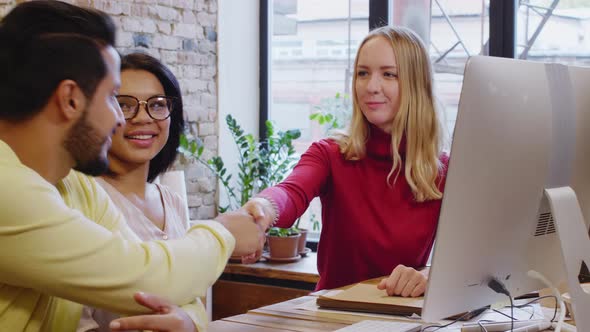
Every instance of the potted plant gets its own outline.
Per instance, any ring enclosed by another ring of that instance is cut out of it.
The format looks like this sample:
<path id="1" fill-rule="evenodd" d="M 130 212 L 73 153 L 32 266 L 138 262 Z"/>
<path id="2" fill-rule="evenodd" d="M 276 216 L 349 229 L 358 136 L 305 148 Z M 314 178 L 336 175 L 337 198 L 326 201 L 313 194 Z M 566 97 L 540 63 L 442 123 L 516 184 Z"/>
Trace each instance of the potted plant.
<path id="1" fill-rule="evenodd" d="M 296 220 L 296 221 L 293 227 L 295 229 L 299 232 L 300 236 L 298 243 L 298 253 L 302 255 L 303 255 L 307 254 L 306 249 L 307 236 L 308 230 L 303 228 L 300 228 L 299 224 L 300 224 L 301 217 Z"/>
<path id="2" fill-rule="evenodd" d="M 225 120 L 239 153 L 238 170 L 235 182 L 227 169 L 221 157 L 216 156 L 204 161 L 202 157 L 204 150 L 203 143 L 199 139 L 186 134 L 181 134 L 179 152 L 186 158 L 196 160 L 209 168 L 219 179 L 224 189 L 228 199 L 228 205 L 218 207 L 219 212 L 238 209 L 252 197 L 264 189 L 279 183 L 290 171 L 298 159 L 293 146 L 293 141 L 301 136 L 300 130 L 296 129 L 276 132 L 272 121 L 266 121 L 266 138 L 263 142 L 256 140 L 252 134 L 246 134 L 242 128 L 232 116 L 228 115 Z M 299 232 L 294 229 L 287 229 L 279 233 L 292 235 Z M 281 237 L 289 237 L 285 235 Z"/>
<path id="3" fill-rule="evenodd" d="M 186 134 L 181 134 L 179 151 L 186 158 L 193 159 L 208 167 L 219 179 L 227 195 L 228 201 L 227 206 L 219 206 L 219 212 L 238 209 L 257 193 L 266 188 L 279 183 L 293 167 L 297 159 L 292 142 L 301 136 L 299 129 L 276 132 L 274 126 L 270 121 L 266 121 L 266 139 L 260 143 L 252 134 L 245 134 L 242 128 L 232 116 L 228 115 L 226 119 L 226 123 L 238 150 L 239 155 L 237 180 L 233 181 L 232 176 L 228 171 L 221 157 L 216 156 L 204 161 L 202 157 L 204 149 L 202 142 L 198 139 Z"/>
<path id="4" fill-rule="evenodd" d="M 286 229 L 285 228 L 271 227 L 267 233 L 267 237 L 269 253 L 269 259 L 272 261 L 291 261 L 299 258 L 299 240 L 301 236 L 300 232 L 294 227 Z"/>

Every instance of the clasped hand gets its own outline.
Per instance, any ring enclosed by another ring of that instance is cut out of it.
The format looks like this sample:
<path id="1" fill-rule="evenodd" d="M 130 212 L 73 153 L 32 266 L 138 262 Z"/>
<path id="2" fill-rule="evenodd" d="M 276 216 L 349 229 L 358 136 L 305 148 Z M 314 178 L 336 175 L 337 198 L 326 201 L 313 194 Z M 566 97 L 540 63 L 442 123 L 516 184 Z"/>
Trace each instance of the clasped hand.
<path id="1" fill-rule="evenodd" d="M 235 256 L 246 256 L 257 252 L 261 252 L 265 241 L 265 231 L 261 225 L 255 222 L 254 217 L 242 209 L 238 209 L 238 210 L 221 214 L 216 218 L 217 221 L 223 224 L 234 237 L 236 242 L 233 254 Z"/>
<path id="2" fill-rule="evenodd" d="M 253 218 L 255 222 L 264 233 L 271 225 L 274 219 L 274 211 L 270 202 L 263 198 L 252 198 L 240 209 L 245 213 L 249 214 Z M 249 253 L 249 254 L 242 256 L 242 263 L 246 264 L 253 263 L 257 261 L 261 254 L 261 250 L 257 250 L 259 251 Z"/>

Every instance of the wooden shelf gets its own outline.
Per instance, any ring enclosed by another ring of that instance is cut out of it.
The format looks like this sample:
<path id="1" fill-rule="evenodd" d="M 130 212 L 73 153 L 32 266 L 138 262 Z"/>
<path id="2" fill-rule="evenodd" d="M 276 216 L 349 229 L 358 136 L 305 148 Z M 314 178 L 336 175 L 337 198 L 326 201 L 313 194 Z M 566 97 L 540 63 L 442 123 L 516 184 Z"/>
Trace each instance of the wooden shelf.
<path id="1" fill-rule="evenodd" d="M 268 262 L 263 259 L 255 264 L 228 263 L 221 277 L 213 287 L 213 320 L 245 313 L 249 310 L 309 294 L 314 288 L 319 279 L 319 275 L 317 271 L 317 253 L 310 253 L 306 256 L 293 263 L 278 263 Z"/>
<path id="2" fill-rule="evenodd" d="M 295 281 L 301 281 L 311 283 L 317 283 L 319 280 L 319 275 L 317 269 L 317 254 L 313 252 L 295 262 L 289 263 L 280 263 L 268 262 L 263 259 L 255 264 L 250 264 L 228 263 L 224 271 L 224 274 L 243 275 L 266 278 Z"/>

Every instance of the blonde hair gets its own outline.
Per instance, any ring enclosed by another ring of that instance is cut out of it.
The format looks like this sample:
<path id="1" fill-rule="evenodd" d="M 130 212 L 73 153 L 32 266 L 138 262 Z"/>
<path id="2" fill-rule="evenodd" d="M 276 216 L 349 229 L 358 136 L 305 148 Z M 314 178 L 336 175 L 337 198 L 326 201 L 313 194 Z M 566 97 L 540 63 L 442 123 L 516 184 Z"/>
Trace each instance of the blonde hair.
<path id="1" fill-rule="evenodd" d="M 404 174 L 417 202 L 421 202 L 443 198 L 442 194 L 437 185 L 437 180 L 442 166 L 439 158 L 441 151 L 440 135 L 441 130 L 434 99 L 431 65 L 425 47 L 419 37 L 408 28 L 387 26 L 372 30 L 358 48 L 354 66 L 355 74 L 357 69 L 360 51 L 366 42 L 372 39 L 381 37 L 390 41 L 397 61 L 400 99 L 399 108 L 392 122 L 391 132 L 393 164 L 386 180 L 389 185 L 395 172 L 394 184 L 401 170 L 402 161 L 398 149 L 403 136 L 406 135 L 406 153 Z M 347 160 L 360 160 L 366 156 L 366 143 L 369 137 L 369 124 L 359 107 L 356 92 L 356 74 L 353 78 L 353 112 L 351 122 L 348 130 L 333 134 L 332 138 L 339 144 L 341 152 Z"/>

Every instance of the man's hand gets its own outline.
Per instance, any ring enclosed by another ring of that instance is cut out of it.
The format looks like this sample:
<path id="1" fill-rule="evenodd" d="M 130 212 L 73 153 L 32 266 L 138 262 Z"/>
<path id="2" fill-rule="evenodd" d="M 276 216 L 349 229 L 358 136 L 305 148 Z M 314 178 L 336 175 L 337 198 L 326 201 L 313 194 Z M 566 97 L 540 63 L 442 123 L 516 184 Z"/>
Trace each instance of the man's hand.
<path id="1" fill-rule="evenodd" d="M 117 319 L 112 321 L 109 326 L 112 331 L 137 330 L 150 330 L 156 332 L 196 332 L 197 330 L 194 323 L 191 319 L 181 308 L 158 296 L 138 292 L 134 296 L 135 301 L 141 305 L 153 310 L 153 314 L 126 317 Z"/>
<path id="2" fill-rule="evenodd" d="M 245 256 L 262 250 L 265 239 L 264 229 L 256 223 L 251 215 L 240 209 L 236 211 L 228 212 L 218 215 L 215 219 L 226 227 L 236 240 L 236 244 L 233 254 L 235 256 Z"/>
<path id="3" fill-rule="evenodd" d="M 275 212 L 271 202 L 265 198 L 259 197 L 254 197 L 249 200 L 243 205 L 241 209 L 252 216 L 257 224 L 261 225 L 262 229 L 265 231 L 271 226 L 275 218 Z"/>
<path id="4" fill-rule="evenodd" d="M 412 268 L 401 265 L 396 266 L 389 277 L 381 280 L 381 281 L 377 286 L 378 289 L 385 289 L 389 296 L 398 295 L 396 296 L 411 297 L 417 297 L 423 295 L 425 291 L 428 279 L 429 268 L 419 271 Z"/>
<path id="5" fill-rule="evenodd" d="M 242 206 L 240 210 L 244 211 L 253 217 L 255 222 L 261 229 L 264 233 L 271 226 L 275 218 L 276 213 L 271 203 L 266 199 L 259 197 L 252 198 Z M 261 249 L 243 256 L 241 258 L 243 264 L 248 264 L 255 263 L 260 257 L 262 253 Z"/>

